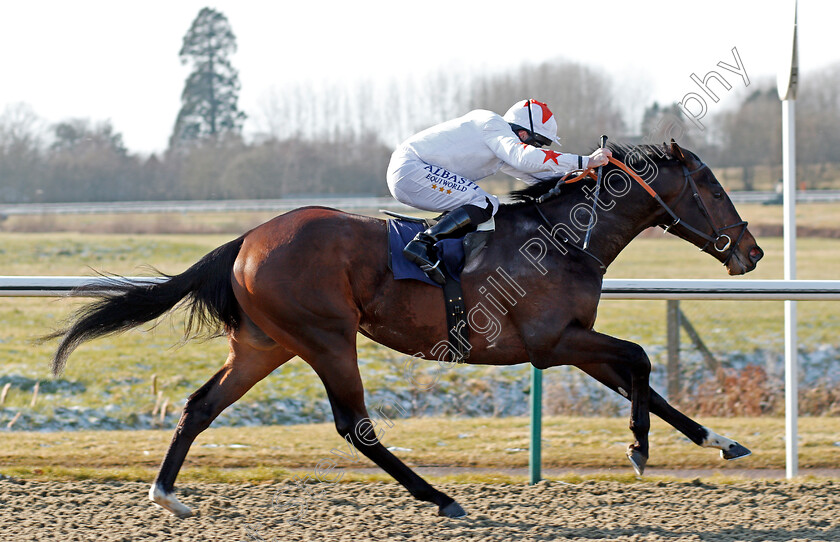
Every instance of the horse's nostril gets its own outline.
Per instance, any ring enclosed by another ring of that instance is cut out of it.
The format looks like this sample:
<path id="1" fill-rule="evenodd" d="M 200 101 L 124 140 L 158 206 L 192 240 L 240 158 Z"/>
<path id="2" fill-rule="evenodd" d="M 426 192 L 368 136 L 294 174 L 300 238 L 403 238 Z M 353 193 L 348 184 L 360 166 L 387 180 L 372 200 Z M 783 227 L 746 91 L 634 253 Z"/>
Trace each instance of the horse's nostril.
<path id="1" fill-rule="evenodd" d="M 762 249 L 760 249 L 757 245 L 750 250 L 749 255 L 750 260 L 754 263 L 759 261 L 763 257 L 764 253 Z"/>

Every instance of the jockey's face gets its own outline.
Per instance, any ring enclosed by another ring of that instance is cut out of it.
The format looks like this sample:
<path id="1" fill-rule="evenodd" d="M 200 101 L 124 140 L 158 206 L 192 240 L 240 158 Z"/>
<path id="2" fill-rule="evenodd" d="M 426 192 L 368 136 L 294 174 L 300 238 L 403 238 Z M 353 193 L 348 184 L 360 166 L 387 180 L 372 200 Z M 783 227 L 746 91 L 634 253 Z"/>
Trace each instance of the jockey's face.
<path id="1" fill-rule="evenodd" d="M 522 142 L 539 148 L 543 146 L 543 143 L 537 141 L 531 133 L 528 130 L 522 129 L 517 131 L 517 135 Z"/>

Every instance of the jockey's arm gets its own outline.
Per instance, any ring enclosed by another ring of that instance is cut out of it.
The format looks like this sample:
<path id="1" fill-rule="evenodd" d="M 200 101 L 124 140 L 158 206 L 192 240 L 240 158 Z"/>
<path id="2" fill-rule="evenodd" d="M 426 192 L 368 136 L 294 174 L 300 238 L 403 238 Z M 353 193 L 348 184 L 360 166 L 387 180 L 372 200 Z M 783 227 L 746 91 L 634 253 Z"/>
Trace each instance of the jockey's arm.
<path id="1" fill-rule="evenodd" d="M 511 176 L 528 184 L 531 185 L 548 180 L 556 179 L 569 172 L 565 172 L 561 175 L 554 171 L 543 171 L 527 173 L 523 172 L 508 164 L 504 163 L 500 169 L 501 172 Z M 583 157 L 582 162 L 588 165 L 580 169 L 585 169 L 597 167 L 607 163 L 612 154 L 609 149 L 597 149 L 588 157 Z"/>
<path id="2" fill-rule="evenodd" d="M 506 163 L 500 168 L 501 172 L 524 182 L 529 185 L 533 185 L 545 180 L 555 179 L 559 177 L 557 173 L 548 171 L 542 172 L 524 173 Z"/>
<path id="3" fill-rule="evenodd" d="M 538 173 L 543 174 L 547 173 L 549 177 L 561 175 L 573 170 L 584 169 L 589 166 L 590 157 L 562 153 L 548 149 L 542 149 L 522 143 L 513 133 L 508 125 L 503 119 L 499 118 L 487 122 L 483 128 L 483 134 L 484 140 L 493 153 L 507 165 L 519 172 L 529 174 L 533 177 Z"/>
<path id="4" fill-rule="evenodd" d="M 516 137 L 511 134 L 500 134 L 484 138 L 491 150 L 506 164 L 521 172 L 528 173 L 549 172 L 555 175 L 561 175 L 569 171 L 587 167 L 589 158 L 571 154 L 564 154 L 548 149 L 540 149 L 523 143 Z"/>

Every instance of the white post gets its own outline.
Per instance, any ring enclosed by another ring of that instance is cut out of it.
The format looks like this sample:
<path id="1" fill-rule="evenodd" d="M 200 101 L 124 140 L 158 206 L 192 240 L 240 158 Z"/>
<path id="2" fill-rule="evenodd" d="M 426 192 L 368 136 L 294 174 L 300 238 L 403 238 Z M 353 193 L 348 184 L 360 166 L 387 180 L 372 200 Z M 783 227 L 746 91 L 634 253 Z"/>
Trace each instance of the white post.
<path id="1" fill-rule="evenodd" d="M 796 280 L 796 223 L 795 210 L 796 206 L 795 135 L 795 100 L 784 100 L 782 104 L 783 162 L 784 264 L 784 280 Z M 785 305 L 785 373 L 786 453 L 786 475 L 789 479 L 798 475 L 798 430 L 797 426 L 798 412 L 798 379 L 797 324 L 796 301 L 786 300 Z"/>
<path id="2" fill-rule="evenodd" d="M 795 101 L 798 82 L 797 24 L 797 0 L 792 0 L 791 5 L 793 13 L 793 25 L 788 28 L 790 40 L 785 45 L 789 44 L 790 49 L 784 48 L 781 67 L 777 75 L 777 85 L 779 96 L 782 103 L 783 183 L 784 256 L 784 281 L 792 281 L 796 279 L 796 167 L 795 144 Z M 796 301 L 785 300 L 785 380 L 786 434 L 786 475 L 789 480 L 798 474 L 798 366 Z"/>

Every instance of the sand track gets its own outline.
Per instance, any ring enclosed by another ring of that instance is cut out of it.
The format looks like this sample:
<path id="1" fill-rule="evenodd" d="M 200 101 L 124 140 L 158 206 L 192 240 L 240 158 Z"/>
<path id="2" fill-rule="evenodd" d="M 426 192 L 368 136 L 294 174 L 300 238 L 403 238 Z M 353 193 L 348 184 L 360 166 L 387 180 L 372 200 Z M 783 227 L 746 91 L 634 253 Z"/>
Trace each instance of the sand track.
<path id="1" fill-rule="evenodd" d="M 146 498 L 147 484 L 118 482 L 19 482 L 0 479 L 0 530 L 3 540 L 120 541 L 152 540 L 193 541 L 275 540 L 280 541 L 448 540 L 457 541 L 549 541 L 574 540 L 695 541 L 840 540 L 840 481 L 746 481 L 733 484 L 694 482 L 643 482 L 631 484 L 589 481 L 574 485 L 550 482 L 531 487 L 522 485 L 453 484 L 437 486 L 458 500 L 471 515 L 460 520 L 438 518 L 433 506 L 415 502 L 400 486 L 390 483 L 325 484 L 321 498 L 310 497 L 298 522 L 286 522 L 300 513 L 300 508 L 279 510 L 271 505 L 280 485 L 184 484 L 178 493 L 199 515 L 181 521 L 154 507 Z"/>

